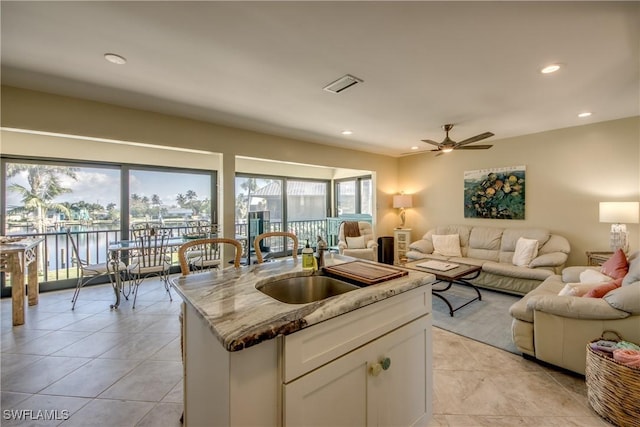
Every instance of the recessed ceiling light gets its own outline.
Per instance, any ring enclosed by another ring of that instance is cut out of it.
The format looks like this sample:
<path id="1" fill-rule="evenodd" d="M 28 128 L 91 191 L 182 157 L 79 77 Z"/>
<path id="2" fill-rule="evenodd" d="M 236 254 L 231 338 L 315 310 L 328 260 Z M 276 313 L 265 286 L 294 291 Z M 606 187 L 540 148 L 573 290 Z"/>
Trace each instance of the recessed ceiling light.
<path id="1" fill-rule="evenodd" d="M 341 133 L 344 135 L 351 135 L 354 133 L 350 130 L 343 130 Z"/>
<path id="2" fill-rule="evenodd" d="M 543 74 L 548 74 L 553 73 L 559 70 L 562 67 L 558 64 L 551 64 L 547 66 L 546 66 L 539 71 Z"/>
<path id="3" fill-rule="evenodd" d="M 107 53 L 103 55 L 105 59 L 110 62 L 118 65 L 122 65 L 126 64 L 127 60 L 123 57 L 119 55 L 111 53 Z"/>
<path id="4" fill-rule="evenodd" d="M 578 116 L 580 118 L 585 118 L 590 116 L 593 114 L 590 112 L 581 112 L 583 113 L 579 113 Z"/>

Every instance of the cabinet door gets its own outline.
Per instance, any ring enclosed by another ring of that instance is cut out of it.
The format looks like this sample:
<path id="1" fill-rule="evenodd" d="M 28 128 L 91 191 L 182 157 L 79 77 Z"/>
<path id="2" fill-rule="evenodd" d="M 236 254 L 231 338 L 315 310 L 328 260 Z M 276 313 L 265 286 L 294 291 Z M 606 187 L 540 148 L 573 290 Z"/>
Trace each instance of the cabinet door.
<path id="1" fill-rule="evenodd" d="M 393 425 L 397 426 L 426 425 L 430 419 L 431 409 L 427 399 L 430 395 L 431 386 L 430 355 L 430 315 L 426 315 L 375 340 L 284 386 L 284 410 L 285 426 L 340 426 Z M 375 374 L 375 365 L 381 363 L 386 357 L 391 361 L 387 369 L 380 368 Z"/>
<path id="2" fill-rule="evenodd" d="M 364 353 L 365 346 L 346 355 L 284 386 L 284 426 L 366 426 L 367 407 L 367 362 Z"/>
<path id="3" fill-rule="evenodd" d="M 382 371 L 376 376 L 369 375 L 370 414 L 369 419 L 376 422 L 369 425 L 391 426 L 420 426 L 427 425 L 431 416 L 431 406 L 430 402 L 432 385 L 430 327 L 430 315 L 421 318 L 379 339 L 375 344 L 376 357 L 369 363 L 381 362 L 386 358 L 390 363 L 389 367 Z"/>

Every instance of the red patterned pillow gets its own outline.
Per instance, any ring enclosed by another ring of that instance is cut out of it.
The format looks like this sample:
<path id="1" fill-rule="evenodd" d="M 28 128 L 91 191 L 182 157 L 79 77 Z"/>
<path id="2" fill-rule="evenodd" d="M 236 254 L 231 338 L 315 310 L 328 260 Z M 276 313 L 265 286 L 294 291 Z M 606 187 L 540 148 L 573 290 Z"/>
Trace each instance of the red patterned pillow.
<path id="1" fill-rule="evenodd" d="M 602 298 L 609 292 L 620 287 L 622 282 L 622 277 L 612 282 L 605 283 L 595 288 L 590 290 L 590 291 L 583 295 L 583 297 L 598 298 Z"/>
<path id="2" fill-rule="evenodd" d="M 601 272 L 606 275 L 614 279 L 618 279 L 623 278 L 627 273 L 629 268 L 628 263 L 626 256 L 622 250 L 618 249 L 601 267 Z"/>

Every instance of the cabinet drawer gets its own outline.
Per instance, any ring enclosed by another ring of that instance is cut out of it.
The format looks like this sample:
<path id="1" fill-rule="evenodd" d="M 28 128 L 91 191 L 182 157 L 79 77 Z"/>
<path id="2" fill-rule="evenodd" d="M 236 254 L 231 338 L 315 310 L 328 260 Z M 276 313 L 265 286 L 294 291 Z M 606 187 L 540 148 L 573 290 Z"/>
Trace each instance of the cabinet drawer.
<path id="1" fill-rule="evenodd" d="M 390 331 L 403 325 L 419 317 L 431 312 L 431 297 L 430 286 L 423 286 L 350 312 L 314 326 L 284 337 L 284 348 L 283 379 L 286 383 L 355 349 Z"/>

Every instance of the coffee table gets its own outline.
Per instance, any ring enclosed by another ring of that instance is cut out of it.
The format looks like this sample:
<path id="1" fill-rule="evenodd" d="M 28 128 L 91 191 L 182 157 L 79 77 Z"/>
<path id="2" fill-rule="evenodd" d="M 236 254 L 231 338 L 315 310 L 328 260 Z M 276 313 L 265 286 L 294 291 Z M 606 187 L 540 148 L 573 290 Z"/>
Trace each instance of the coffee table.
<path id="1" fill-rule="evenodd" d="M 454 312 L 477 300 L 482 300 L 480 290 L 469 281 L 478 277 L 481 271 L 481 267 L 471 265 L 463 264 L 456 262 L 458 266 L 452 269 L 444 271 L 423 267 L 416 265 L 428 261 L 424 259 L 405 263 L 403 267 L 409 269 L 430 273 L 436 275 L 436 280 L 432 286 L 432 295 L 436 296 L 446 303 L 449 309 L 450 316 L 454 317 Z M 467 286 L 473 288 L 478 296 L 455 308 L 451 304 L 447 298 L 441 294 L 452 288 L 453 284 L 457 284 Z M 433 285 L 444 282 L 448 284 L 443 288 L 434 288 Z"/>

